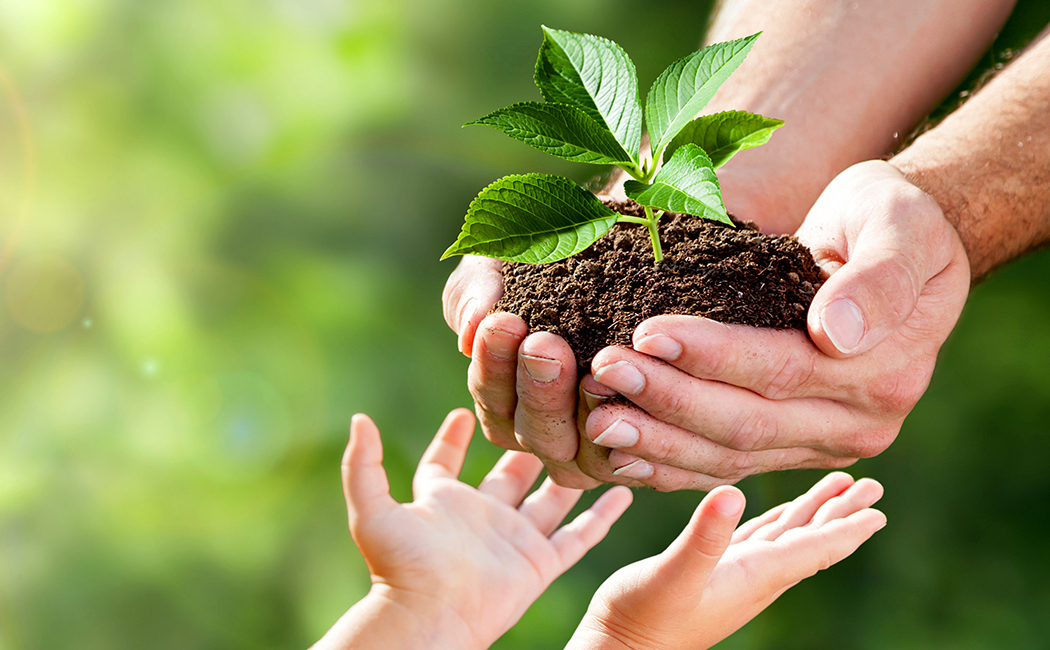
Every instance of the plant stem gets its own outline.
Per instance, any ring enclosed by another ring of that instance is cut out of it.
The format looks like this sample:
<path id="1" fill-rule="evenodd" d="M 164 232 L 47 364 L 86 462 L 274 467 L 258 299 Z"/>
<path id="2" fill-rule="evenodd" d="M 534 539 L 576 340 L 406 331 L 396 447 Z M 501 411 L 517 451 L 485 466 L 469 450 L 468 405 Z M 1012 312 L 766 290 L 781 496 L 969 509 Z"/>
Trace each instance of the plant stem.
<path id="1" fill-rule="evenodd" d="M 624 223 L 622 222 L 644 225 L 648 225 L 649 221 L 645 218 L 620 215 L 617 220 L 617 222 Z"/>
<path id="2" fill-rule="evenodd" d="M 654 154 L 647 162 L 649 166 L 645 170 L 645 175 L 641 182 L 649 183 L 656 174 L 657 166 L 656 162 L 662 154 L 663 150 L 662 148 L 660 152 L 654 152 Z"/>
<path id="3" fill-rule="evenodd" d="M 640 166 L 632 164 L 625 166 L 620 166 L 620 168 L 633 178 L 636 180 L 645 182 L 646 172 L 643 167 L 638 167 Z"/>
<path id="4" fill-rule="evenodd" d="M 663 258 L 662 247 L 657 226 L 660 215 L 654 215 L 652 208 L 649 206 L 643 206 L 645 212 L 647 217 L 646 222 L 652 243 L 655 260 L 655 263 L 659 263 Z"/>

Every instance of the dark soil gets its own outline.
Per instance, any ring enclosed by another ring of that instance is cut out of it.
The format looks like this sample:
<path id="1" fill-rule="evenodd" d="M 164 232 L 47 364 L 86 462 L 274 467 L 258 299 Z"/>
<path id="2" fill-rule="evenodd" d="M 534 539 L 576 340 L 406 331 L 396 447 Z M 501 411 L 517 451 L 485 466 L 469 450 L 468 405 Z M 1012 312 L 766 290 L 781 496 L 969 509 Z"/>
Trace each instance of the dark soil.
<path id="1" fill-rule="evenodd" d="M 667 213 L 659 222 L 665 260 L 654 266 L 651 243 L 645 226 L 620 223 L 590 248 L 569 259 L 543 265 L 503 264 L 504 294 L 494 310 L 518 314 L 533 331 L 550 331 L 563 337 L 574 350 L 580 367 L 588 369 L 595 354 L 608 345 L 631 346 L 633 329 L 645 319 L 662 314 L 694 314 L 723 322 L 765 327 L 806 329 L 806 312 L 822 279 L 810 252 L 792 236 L 763 236 L 751 222 L 739 222 L 736 228 L 695 217 Z M 645 216 L 640 206 L 632 201 L 606 204 L 626 215 Z"/>

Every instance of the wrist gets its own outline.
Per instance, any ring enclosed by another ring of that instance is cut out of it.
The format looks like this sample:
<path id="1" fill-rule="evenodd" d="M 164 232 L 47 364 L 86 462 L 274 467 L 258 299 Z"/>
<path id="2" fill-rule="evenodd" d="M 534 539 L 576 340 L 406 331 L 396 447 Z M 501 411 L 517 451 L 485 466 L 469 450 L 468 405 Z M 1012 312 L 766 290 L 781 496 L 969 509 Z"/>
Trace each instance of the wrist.
<path id="1" fill-rule="evenodd" d="M 352 648 L 356 650 L 409 650 L 419 648 L 442 648 L 468 650 L 484 650 L 474 639 L 471 629 L 461 617 L 436 598 L 402 591 L 380 584 L 373 585 L 368 594 L 348 610 L 312 650 L 340 650 Z"/>
<path id="2" fill-rule="evenodd" d="M 960 200 L 955 196 L 949 183 L 944 182 L 944 176 L 936 167 L 923 162 L 921 158 L 911 155 L 910 149 L 886 162 L 901 174 L 907 182 L 919 190 L 936 205 L 959 251 L 957 256 L 962 258 L 969 267 L 972 282 L 978 280 L 993 266 L 981 260 L 973 260 L 975 250 L 968 243 L 968 233 L 957 206 Z"/>

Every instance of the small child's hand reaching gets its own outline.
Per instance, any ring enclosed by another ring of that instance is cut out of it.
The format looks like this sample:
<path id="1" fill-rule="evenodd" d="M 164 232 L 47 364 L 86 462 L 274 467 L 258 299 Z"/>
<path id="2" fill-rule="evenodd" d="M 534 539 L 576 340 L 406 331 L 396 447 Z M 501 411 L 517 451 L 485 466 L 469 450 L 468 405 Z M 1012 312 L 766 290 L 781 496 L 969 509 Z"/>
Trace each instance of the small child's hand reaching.
<path id="1" fill-rule="evenodd" d="M 572 649 L 691 650 L 707 649 L 747 623 L 790 587 L 847 557 L 886 523 L 885 515 L 870 508 L 882 495 L 882 485 L 868 478 L 855 482 L 848 474 L 835 471 L 794 501 L 777 507 L 733 530 L 744 509 L 744 495 L 734 487 L 719 487 L 702 501 L 683 533 L 661 554 L 624 567 L 604 582 L 592 600 L 587 613 L 567 647 Z"/>
<path id="2" fill-rule="evenodd" d="M 557 528 L 583 492 L 557 486 L 547 479 L 538 490 L 528 495 L 542 468 L 541 460 L 522 452 L 507 452 L 476 489 L 457 480 L 474 430 L 474 416 L 464 408 L 450 412 L 420 462 L 413 480 L 413 502 L 401 505 L 392 498 L 383 462 L 379 431 L 368 417 L 357 414 L 352 420 L 350 441 L 341 466 L 351 533 L 369 568 L 373 587 L 315 646 L 315 650 L 341 648 L 487 648 L 514 624 L 548 585 L 602 539 L 632 501 L 629 488 L 611 488 L 586 511 L 561 529 Z"/>

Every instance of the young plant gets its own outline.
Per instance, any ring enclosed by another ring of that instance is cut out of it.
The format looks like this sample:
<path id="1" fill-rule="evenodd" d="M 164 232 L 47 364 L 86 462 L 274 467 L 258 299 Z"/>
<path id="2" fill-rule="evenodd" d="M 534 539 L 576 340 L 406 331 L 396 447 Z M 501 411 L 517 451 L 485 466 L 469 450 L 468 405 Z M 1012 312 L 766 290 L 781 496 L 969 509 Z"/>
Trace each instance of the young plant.
<path id="1" fill-rule="evenodd" d="M 746 56 L 759 34 L 706 47 L 677 61 L 660 74 L 648 93 L 644 112 L 651 156 L 642 150 L 643 115 L 635 67 L 625 52 L 615 42 L 596 36 L 543 28 L 544 36 L 535 70 L 535 82 L 546 102 L 522 102 L 496 111 L 467 124 L 486 124 L 538 149 L 569 161 L 618 166 L 635 179 L 625 183 L 626 195 L 644 207 L 645 218 L 617 214 L 589 192 L 565 177 L 543 174 L 510 175 L 493 182 L 472 201 L 458 240 L 446 250 L 441 259 L 463 254 L 475 254 L 499 259 L 534 264 L 558 261 L 588 248 L 619 221 L 647 226 L 657 263 L 663 258 L 657 225 L 665 210 L 731 223 L 724 206 L 715 169 L 741 150 L 763 145 L 784 122 L 738 110 L 696 117 Z"/>

